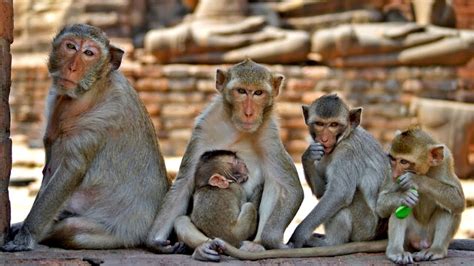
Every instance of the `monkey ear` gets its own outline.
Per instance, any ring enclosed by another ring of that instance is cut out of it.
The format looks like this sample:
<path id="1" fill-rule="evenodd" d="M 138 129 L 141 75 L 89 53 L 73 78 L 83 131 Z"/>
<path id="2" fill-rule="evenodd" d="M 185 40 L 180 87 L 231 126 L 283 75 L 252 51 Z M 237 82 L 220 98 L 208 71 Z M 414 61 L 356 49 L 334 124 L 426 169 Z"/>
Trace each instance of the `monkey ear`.
<path id="1" fill-rule="evenodd" d="M 112 70 L 115 70 L 119 68 L 121 64 L 124 52 L 123 50 L 112 45 L 111 44 L 109 48 L 111 57 L 110 63 L 112 67 Z"/>
<path id="2" fill-rule="evenodd" d="M 307 126 L 308 124 L 309 110 L 309 106 L 307 105 L 302 105 L 302 108 L 304 119 Z"/>
<path id="3" fill-rule="evenodd" d="M 227 79 L 227 72 L 223 70 L 217 69 L 216 72 L 216 88 L 221 94 L 225 86 L 225 83 Z"/>
<path id="4" fill-rule="evenodd" d="M 209 184 L 212 186 L 218 187 L 222 189 L 225 189 L 229 187 L 229 181 L 223 176 L 219 174 L 215 173 L 209 179 Z"/>
<path id="5" fill-rule="evenodd" d="M 273 94 L 274 97 L 278 96 L 279 93 L 284 79 L 284 76 L 280 74 L 276 74 L 272 76 Z"/>
<path id="6" fill-rule="evenodd" d="M 431 166 L 437 166 L 441 164 L 443 162 L 444 158 L 444 145 L 440 144 L 436 145 L 432 145 L 429 150 L 429 154 L 428 156 L 429 162 Z"/>
<path id="7" fill-rule="evenodd" d="M 358 107 L 358 108 L 351 109 L 349 112 L 349 121 L 352 128 L 355 128 L 360 124 L 361 120 L 362 107 Z"/>

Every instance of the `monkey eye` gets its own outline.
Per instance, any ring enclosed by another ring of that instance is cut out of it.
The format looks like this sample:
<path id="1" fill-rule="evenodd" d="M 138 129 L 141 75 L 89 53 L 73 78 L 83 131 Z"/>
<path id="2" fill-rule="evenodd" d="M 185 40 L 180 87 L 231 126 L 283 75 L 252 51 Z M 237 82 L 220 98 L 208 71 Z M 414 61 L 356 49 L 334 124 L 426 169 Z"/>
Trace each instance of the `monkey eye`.
<path id="1" fill-rule="evenodd" d="M 84 54 L 86 54 L 88 56 L 92 56 L 95 54 L 90 50 L 86 50 L 85 52 L 84 50 Z"/>
<path id="2" fill-rule="evenodd" d="M 410 162 L 404 159 L 401 159 L 400 162 L 402 165 L 406 165 L 410 163 Z"/>
<path id="3" fill-rule="evenodd" d="M 75 45 L 71 43 L 67 43 L 66 46 L 68 49 L 76 50 L 76 49 Z"/>
<path id="4" fill-rule="evenodd" d="M 336 122 L 332 122 L 330 125 L 330 127 L 338 127 L 339 125 L 340 124 Z"/>
<path id="5" fill-rule="evenodd" d="M 324 123 L 322 122 L 315 122 L 315 125 L 320 127 L 324 126 Z"/>
<path id="6" fill-rule="evenodd" d="M 259 96 L 263 94 L 263 91 L 261 90 L 257 90 L 254 92 L 254 96 L 255 95 Z"/>
<path id="7" fill-rule="evenodd" d="M 246 90 L 242 88 L 238 88 L 237 91 L 239 94 L 247 94 Z"/>

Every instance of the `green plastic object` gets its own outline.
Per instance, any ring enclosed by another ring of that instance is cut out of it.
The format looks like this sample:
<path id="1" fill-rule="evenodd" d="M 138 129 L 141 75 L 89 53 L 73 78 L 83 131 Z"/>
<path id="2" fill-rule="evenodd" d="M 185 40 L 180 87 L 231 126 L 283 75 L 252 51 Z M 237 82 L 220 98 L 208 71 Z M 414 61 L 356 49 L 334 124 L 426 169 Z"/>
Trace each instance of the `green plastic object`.
<path id="1" fill-rule="evenodd" d="M 405 205 L 400 205 L 395 211 L 395 216 L 399 219 L 404 219 L 409 216 L 413 209 Z M 416 191 L 416 189 L 414 188 L 409 189 L 412 190 Z M 399 182 L 398 178 L 397 181 L 398 182 Z"/>
<path id="2" fill-rule="evenodd" d="M 412 208 L 409 207 L 404 205 L 402 205 L 398 207 L 395 212 L 395 216 L 399 219 L 404 219 L 412 212 Z"/>

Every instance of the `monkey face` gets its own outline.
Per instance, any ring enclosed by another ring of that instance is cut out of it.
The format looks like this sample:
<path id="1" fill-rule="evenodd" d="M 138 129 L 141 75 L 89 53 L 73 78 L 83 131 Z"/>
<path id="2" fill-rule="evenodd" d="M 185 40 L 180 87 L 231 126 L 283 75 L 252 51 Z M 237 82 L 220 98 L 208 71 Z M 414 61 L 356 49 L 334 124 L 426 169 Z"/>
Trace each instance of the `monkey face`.
<path id="1" fill-rule="evenodd" d="M 416 172 L 415 169 L 415 163 L 414 163 L 409 160 L 408 160 L 403 156 L 398 155 L 394 154 L 390 154 L 388 155 L 390 160 L 392 171 L 392 178 L 395 180 L 404 173 L 408 171 Z"/>
<path id="2" fill-rule="evenodd" d="M 73 98 L 77 98 L 81 94 L 91 88 L 97 80 L 101 80 L 112 70 L 119 69 L 124 51 L 110 44 L 105 35 L 99 28 L 93 26 L 82 24 L 75 24 L 70 26 L 66 26 L 53 40 L 53 48 L 49 57 L 48 68 L 53 81 L 54 87 L 59 95 L 67 95 Z"/>
<path id="3" fill-rule="evenodd" d="M 102 52 L 100 45 L 91 39 L 84 39 L 72 36 L 65 36 L 60 41 L 55 53 L 56 57 L 56 60 L 49 59 L 52 61 L 51 65 L 51 75 L 57 88 L 60 93 L 71 95 L 71 91 L 77 90 L 80 87 L 84 87 L 84 81 L 88 81 L 87 76 L 92 72 L 96 73 L 97 65 L 101 58 Z"/>
<path id="4" fill-rule="evenodd" d="M 238 158 L 234 158 L 232 175 L 235 179 L 237 183 L 243 183 L 247 181 L 248 179 L 248 169 L 246 165 L 242 160 Z"/>
<path id="5" fill-rule="evenodd" d="M 263 113 L 265 108 L 268 104 L 269 98 L 269 94 L 266 90 L 258 89 L 253 90 L 240 87 L 236 87 L 231 90 L 231 96 L 233 103 L 232 120 L 234 124 L 240 131 L 249 132 L 255 132 L 259 128 L 263 121 Z"/>
<path id="6" fill-rule="evenodd" d="M 336 120 L 332 119 L 319 119 L 310 124 L 310 132 L 314 140 L 315 141 L 322 144 L 324 147 L 324 151 L 326 155 L 333 151 L 334 148 L 337 143 L 339 138 L 344 131 L 347 126 L 341 121 Z"/>

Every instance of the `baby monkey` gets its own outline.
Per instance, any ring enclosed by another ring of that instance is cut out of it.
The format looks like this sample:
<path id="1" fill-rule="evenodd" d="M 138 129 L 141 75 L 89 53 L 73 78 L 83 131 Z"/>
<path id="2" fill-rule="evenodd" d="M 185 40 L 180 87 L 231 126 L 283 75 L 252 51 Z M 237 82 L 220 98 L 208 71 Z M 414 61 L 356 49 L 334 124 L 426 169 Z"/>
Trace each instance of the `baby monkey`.
<path id="1" fill-rule="evenodd" d="M 246 194 L 241 184 L 248 180 L 248 170 L 246 165 L 243 160 L 239 158 L 235 152 L 227 150 L 213 150 L 206 152 L 201 156 L 196 168 L 195 177 L 195 191 L 193 197 L 193 207 L 191 215 L 191 220 L 195 226 L 205 234 L 208 238 L 220 238 L 224 240 L 235 247 L 239 247 L 242 241 L 245 241 L 255 234 L 257 222 L 257 207 L 260 201 L 259 196 L 262 193 L 254 193 L 249 202 L 247 202 Z"/>
<path id="2" fill-rule="evenodd" d="M 459 226 L 462 212 L 465 204 L 463 191 L 459 180 L 454 171 L 454 164 L 452 156 L 448 148 L 443 144 L 437 142 L 425 132 L 418 128 L 412 128 L 397 134 L 393 140 L 389 153 L 392 169 L 392 178 L 386 179 L 377 203 L 377 211 L 381 217 L 389 217 L 388 244 L 386 254 L 389 259 L 398 264 L 407 264 L 416 261 L 434 260 L 444 258 L 447 254 L 448 246 Z M 400 204 L 413 208 L 412 214 L 403 219 L 396 218 L 393 213 Z M 411 250 L 418 251 L 411 254 Z"/>

